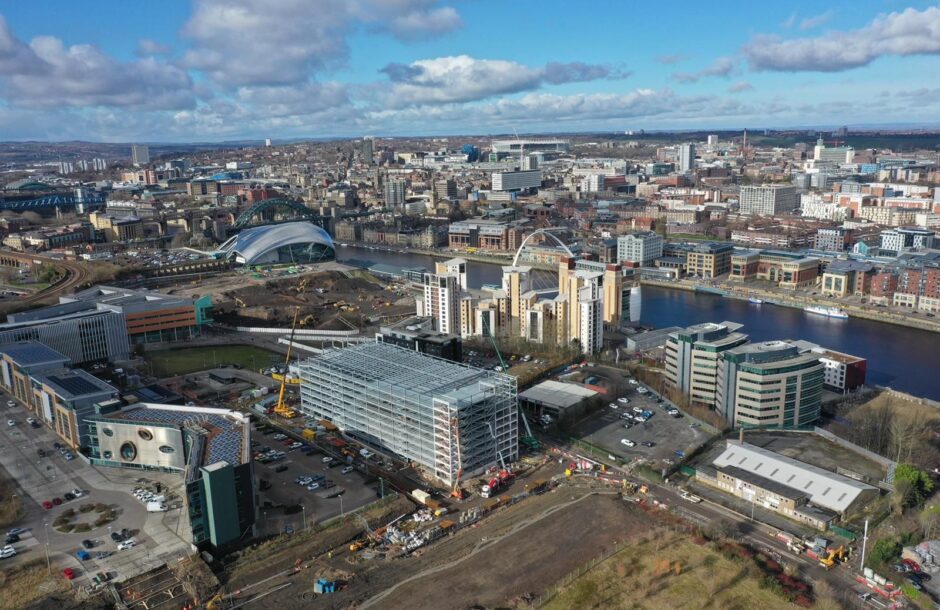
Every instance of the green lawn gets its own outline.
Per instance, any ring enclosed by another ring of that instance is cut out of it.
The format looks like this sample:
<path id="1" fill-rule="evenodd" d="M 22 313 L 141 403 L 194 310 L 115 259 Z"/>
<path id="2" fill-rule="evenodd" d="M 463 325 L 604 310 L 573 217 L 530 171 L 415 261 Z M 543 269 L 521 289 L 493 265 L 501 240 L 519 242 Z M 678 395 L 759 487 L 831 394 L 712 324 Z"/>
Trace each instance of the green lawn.
<path id="1" fill-rule="evenodd" d="M 167 377 L 191 373 L 212 368 L 222 364 L 237 364 L 246 369 L 257 371 L 273 364 L 283 362 L 284 356 L 258 347 L 241 345 L 232 345 L 228 346 L 212 346 L 184 348 L 147 352 L 145 356 L 151 366 L 147 370 L 157 377 Z"/>

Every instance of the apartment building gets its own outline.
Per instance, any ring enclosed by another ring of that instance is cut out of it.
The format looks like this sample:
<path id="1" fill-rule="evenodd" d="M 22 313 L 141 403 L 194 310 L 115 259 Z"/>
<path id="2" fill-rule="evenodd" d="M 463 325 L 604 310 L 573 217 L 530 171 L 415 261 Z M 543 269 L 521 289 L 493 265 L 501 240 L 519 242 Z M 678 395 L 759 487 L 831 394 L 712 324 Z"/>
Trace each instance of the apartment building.
<path id="1" fill-rule="evenodd" d="M 639 266 L 650 266 L 657 259 L 663 256 L 663 240 L 660 235 L 652 231 L 644 231 L 618 236 L 617 241 L 617 261 L 623 263 L 634 263 Z"/>
<path id="2" fill-rule="evenodd" d="M 690 247 L 686 252 L 686 270 L 688 275 L 708 279 L 716 278 L 731 271 L 731 258 L 735 248 L 730 244 L 723 244 L 712 242 L 704 242 Z"/>
<path id="3" fill-rule="evenodd" d="M 772 216 L 791 212 L 799 207 L 796 187 L 789 185 L 763 185 L 761 186 L 741 186 L 739 197 L 739 210 L 741 214 L 749 215 Z"/>

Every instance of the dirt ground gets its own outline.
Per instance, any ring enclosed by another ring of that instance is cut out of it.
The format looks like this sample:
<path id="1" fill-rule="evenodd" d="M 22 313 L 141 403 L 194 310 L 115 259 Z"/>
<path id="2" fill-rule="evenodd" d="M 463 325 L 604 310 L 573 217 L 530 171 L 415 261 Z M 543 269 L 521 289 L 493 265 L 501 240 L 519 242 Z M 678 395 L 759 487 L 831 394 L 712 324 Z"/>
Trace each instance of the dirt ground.
<path id="1" fill-rule="evenodd" d="M 460 554 L 451 552 L 451 564 L 443 569 L 427 569 L 424 576 L 405 582 L 390 594 L 372 604 L 367 600 L 363 607 L 386 608 L 462 608 L 478 605 L 486 607 L 513 605 L 515 600 L 530 596 L 537 596 L 560 579 L 594 557 L 611 552 L 617 544 L 638 535 L 648 528 L 647 515 L 617 497 L 594 495 L 571 501 L 564 497 L 572 492 L 565 490 L 556 490 L 557 500 L 563 503 L 531 515 L 491 543 L 488 536 L 475 536 L 484 532 L 470 532 L 476 540 L 473 552 Z M 442 543 L 442 552 L 448 543 Z"/>

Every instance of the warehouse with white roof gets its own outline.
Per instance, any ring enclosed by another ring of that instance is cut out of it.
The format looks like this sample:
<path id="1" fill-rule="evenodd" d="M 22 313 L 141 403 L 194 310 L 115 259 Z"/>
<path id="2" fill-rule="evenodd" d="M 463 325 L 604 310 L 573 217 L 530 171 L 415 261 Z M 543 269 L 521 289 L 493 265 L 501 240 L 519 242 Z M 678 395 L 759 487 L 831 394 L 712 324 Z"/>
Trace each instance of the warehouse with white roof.
<path id="1" fill-rule="evenodd" d="M 878 496 L 878 488 L 742 441 L 728 440 L 725 450 L 708 466 L 697 467 L 695 479 L 800 521 L 824 530 L 837 518 L 853 513 Z"/>

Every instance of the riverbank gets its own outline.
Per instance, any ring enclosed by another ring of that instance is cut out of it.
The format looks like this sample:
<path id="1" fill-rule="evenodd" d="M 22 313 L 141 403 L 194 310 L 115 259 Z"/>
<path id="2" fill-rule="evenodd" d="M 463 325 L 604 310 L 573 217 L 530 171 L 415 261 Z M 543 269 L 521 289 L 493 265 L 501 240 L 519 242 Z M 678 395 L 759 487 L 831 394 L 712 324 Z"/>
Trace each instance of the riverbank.
<path id="1" fill-rule="evenodd" d="M 833 299 L 816 296 L 804 296 L 787 292 L 769 290 L 756 287 L 724 283 L 716 286 L 697 283 L 689 280 L 667 281 L 644 279 L 640 284 L 664 288 L 712 294 L 742 300 L 758 298 L 771 306 L 781 306 L 800 309 L 810 306 L 835 307 L 843 310 L 852 317 L 923 330 L 940 333 L 940 322 L 933 318 L 920 318 L 910 315 L 910 312 L 898 312 L 887 308 L 865 307 Z"/>
<path id="2" fill-rule="evenodd" d="M 461 258 L 470 262 L 477 262 L 502 266 L 511 265 L 515 253 L 508 253 L 504 255 L 456 252 L 445 250 L 435 249 L 431 250 L 407 247 L 395 247 L 358 242 L 344 242 L 339 246 L 384 253 L 421 255 L 437 259 L 448 260 L 454 258 Z M 526 262 L 525 265 L 536 269 L 557 270 L 555 266 L 548 264 Z"/>

